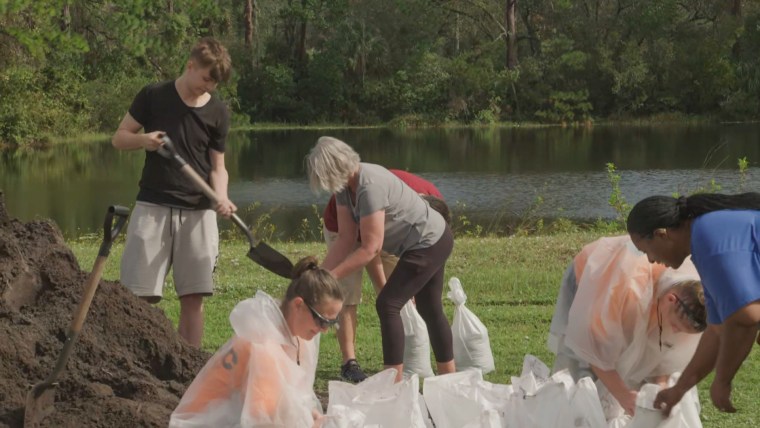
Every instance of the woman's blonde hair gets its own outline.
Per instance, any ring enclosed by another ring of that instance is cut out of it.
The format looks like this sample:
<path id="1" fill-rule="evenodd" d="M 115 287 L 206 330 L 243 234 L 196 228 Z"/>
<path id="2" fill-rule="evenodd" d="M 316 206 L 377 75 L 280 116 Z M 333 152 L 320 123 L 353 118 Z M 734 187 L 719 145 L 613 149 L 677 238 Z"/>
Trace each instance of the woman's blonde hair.
<path id="1" fill-rule="evenodd" d="M 338 193 L 344 189 L 351 174 L 357 170 L 360 162 L 360 156 L 352 147 L 340 140 L 328 136 L 324 136 L 319 138 L 307 157 L 307 170 L 310 186 L 313 192 L 326 191 L 330 193 Z"/>
<path id="2" fill-rule="evenodd" d="M 291 282 L 286 291 L 283 301 L 283 306 L 295 298 L 300 297 L 309 305 L 313 307 L 317 306 L 326 298 L 331 298 L 337 300 L 343 301 L 343 295 L 337 280 L 332 275 L 329 271 L 319 267 L 317 258 L 313 256 L 308 256 L 299 260 L 294 267 Z"/>
<path id="3" fill-rule="evenodd" d="M 677 312 L 684 318 L 688 320 L 695 330 L 700 332 L 705 330 L 707 325 L 707 317 L 704 292 L 701 282 L 698 280 L 685 280 L 672 285 L 666 292 L 673 293 L 677 298 Z"/>

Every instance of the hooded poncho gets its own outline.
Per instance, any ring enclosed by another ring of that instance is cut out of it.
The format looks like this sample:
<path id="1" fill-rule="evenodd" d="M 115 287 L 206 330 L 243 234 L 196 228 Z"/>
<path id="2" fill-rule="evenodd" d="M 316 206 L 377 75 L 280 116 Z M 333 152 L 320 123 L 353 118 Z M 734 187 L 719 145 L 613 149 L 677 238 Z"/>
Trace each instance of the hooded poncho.
<path id="1" fill-rule="evenodd" d="M 169 427 L 311 427 L 313 423 L 312 411 L 322 409 L 313 391 L 319 344 L 319 335 L 309 341 L 298 338 L 291 333 L 277 302 L 264 292 L 258 291 L 254 298 L 245 300 L 237 304 L 229 316 L 235 335 L 215 353 L 195 378 L 171 416 Z"/>
<path id="2" fill-rule="evenodd" d="M 667 323 L 663 323 L 662 346 L 660 350 L 660 335 L 657 317 L 657 300 L 674 285 L 685 280 L 699 280 L 699 275 L 688 257 L 677 271 L 650 262 L 645 254 L 638 251 L 627 235 L 600 239 L 584 247 L 574 260 L 574 268 L 577 285 L 577 291 L 569 311 L 568 322 L 565 333 L 565 344 L 581 359 L 603 370 L 616 370 L 629 387 L 636 388 L 649 377 L 672 374 L 683 369 L 694 354 L 700 335 L 672 331 Z"/>

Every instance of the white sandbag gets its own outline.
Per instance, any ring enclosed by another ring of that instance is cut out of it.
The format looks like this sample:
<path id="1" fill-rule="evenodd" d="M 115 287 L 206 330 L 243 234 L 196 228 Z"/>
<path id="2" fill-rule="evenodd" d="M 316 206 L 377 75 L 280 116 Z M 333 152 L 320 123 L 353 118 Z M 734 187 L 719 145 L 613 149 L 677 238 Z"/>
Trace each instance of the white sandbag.
<path id="1" fill-rule="evenodd" d="M 474 369 L 470 369 L 466 371 L 436 376 L 426 379 L 423 388 L 423 395 L 436 428 L 463 428 L 479 426 L 486 427 L 503 427 L 509 400 L 514 391 L 512 386 L 495 384 L 483 380 L 481 371 Z"/>
<path id="2" fill-rule="evenodd" d="M 683 396 L 681 400 L 671 411 L 669 417 L 665 418 L 661 410 L 655 408 L 654 403 L 657 394 L 662 388 L 656 384 L 644 384 L 637 394 L 635 414 L 626 428 L 701 428 L 702 426 L 699 416 L 700 410 L 698 395 L 696 388 L 692 388 Z M 676 373 L 669 378 L 669 385 L 674 385 L 681 373 Z"/>
<path id="3" fill-rule="evenodd" d="M 547 366 L 536 357 L 531 355 L 525 355 L 521 373 L 519 377 L 511 376 L 513 392 L 507 403 L 504 419 L 504 425 L 508 428 L 535 428 L 533 413 L 537 404 L 535 400 L 535 395 L 540 389 L 545 384 L 549 381 L 549 370 Z"/>
<path id="4" fill-rule="evenodd" d="M 430 342 L 427 327 L 423 319 L 419 314 L 411 299 L 402 309 L 400 313 L 403 325 L 405 337 L 405 342 L 403 362 L 403 373 L 407 378 L 416 373 L 421 379 L 435 375 L 434 374 L 431 363 L 430 352 Z"/>
<path id="5" fill-rule="evenodd" d="M 532 427 L 538 428 L 557 427 L 561 425 L 559 419 L 560 413 L 564 411 L 569 405 L 566 388 L 564 384 L 553 381 L 549 381 L 541 386 L 536 393 L 525 397 L 524 407 L 530 417 Z"/>
<path id="6" fill-rule="evenodd" d="M 597 389 L 590 377 L 584 377 L 577 382 L 569 391 L 569 406 L 564 409 L 560 414 L 558 420 L 564 421 L 567 426 L 582 428 L 604 428 L 606 423 L 601 405 L 599 401 Z"/>
<path id="7" fill-rule="evenodd" d="M 480 420 L 481 407 L 477 401 L 477 383 L 483 379 L 480 371 L 472 369 L 460 372 L 436 376 L 426 379 L 423 385 L 423 396 L 436 428 L 460 428 L 475 420 Z"/>
<path id="8" fill-rule="evenodd" d="M 525 395 L 535 394 L 541 386 L 550 379 L 550 370 L 542 361 L 533 355 L 527 354 L 524 358 L 524 360 L 520 377 L 511 377 L 512 384 L 515 391 Z"/>
<path id="9" fill-rule="evenodd" d="M 341 405 L 336 405 L 331 407 L 334 414 L 323 416 L 321 428 L 359 428 L 365 426 L 366 415 L 358 410 Z"/>
<path id="10" fill-rule="evenodd" d="M 419 393 L 419 378 L 414 375 L 395 384 L 397 371 L 393 369 L 387 369 L 368 378 L 364 381 L 356 385 L 344 382 L 332 381 L 328 384 L 329 395 L 328 416 L 336 416 L 347 408 L 353 411 L 358 411 L 365 415 L 362 427 L 392 428 L 399 427 L 426 428 L 421 412 L 418 399 Z"/>
<path id="11" fill-rule="evenodd" d="M 503 425 L 499 413 L 495 410 L 489 410 L 481 413 L 481 415 L 479 419 L 468 424 L 462 428 L 502 428 Z"/>
<path id="12" fill-rule="evenodd" d="M 454 356 L 457 370 L 463 370 L 469 368 L 478 368 L 485 374 L 495 370 L 494 361 L 487 329 L 474 313 L 464 306 L 466 301 L 466 296 L 458 278 L 452 277 L 448 282 L 450 290 L 447 294 L 448 298 L 454 302 L 455 308 L 452 326 Z"/>
<path id="13" fill-rule="evenodd" d="M 426 428 L 436 428 L 433 422 L 428 409 L 423 395 L 419 394 L 418 398 L 418 402 L 420 409 L 421 414 L 423 418 Z"/>
<path id="14" fill-rule="evenodd" d="M 662 428 L 702 428 L 702 424 L 700 418 L 701 406 L 699 402 L 699 398 L 696 386 L 688 391 L 683 397 L 677 406 L 674 407 L 671 417 L 662 426 Z M 674 415 L 673 412 L 676 412 L 677 421 L 672 420 Z"/>
<path id="15" fill-rule="evenodd" d="M 626 428 L 652 428 L 659 427 L 665 419 L 663 412 L 655 408 L 653 404 L 656 396 L 660 389 L 659 385 L 647 383 L 639 389 L 636 399 L 636 406 L 633 418 Z"/>

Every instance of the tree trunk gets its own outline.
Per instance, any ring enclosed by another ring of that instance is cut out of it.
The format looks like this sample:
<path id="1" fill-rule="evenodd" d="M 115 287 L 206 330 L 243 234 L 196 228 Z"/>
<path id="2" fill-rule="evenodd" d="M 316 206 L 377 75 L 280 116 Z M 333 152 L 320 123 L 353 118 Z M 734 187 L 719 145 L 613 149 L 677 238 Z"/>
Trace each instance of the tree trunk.
<path id="1" fill-rule="evenodd" d="M 506 16 L 507 38 L 506 42 L 507 52 L 507 68 L 511 70 L 516 68 L 518 64 L 516 28 L 516 17 L 515 13 L 517 0 L 506 0 Z"/>
<path id="2" fill-rule="evenodd" d="M 301 21 L 298 25 L 298 29 L 297 36 L 298 37 L 295 55 L 295 58 L 298 65 L 305 68 L 306 54 L 306 43 L 307 21 L 306 17 L 303 17 Z M 307 0 L 302 0 L 302 7 L 304 10 L 307 6 Z"/>
<path id="3" fill-rule="evenodd" d="M 252 0 L 246 0 L 244 10 L 244 38 L 245 46 L 249 49 L 253 46 L 253 7 Z"/>
<path id="4" fill-rule="evenodd" d="M 731 14 L 735 17 L 740 18 L 742 17 L 742 9 L 741 0 L 732 0 L 731 10 Z"/>
<path id="5" fill-rule="evenodd" d="M 60 27 L 62 32 L 68 32 L 71 24 L 71 20 L 70 5 L 67 3 L 63 5 L 61 19 L 61 23 Z"/>

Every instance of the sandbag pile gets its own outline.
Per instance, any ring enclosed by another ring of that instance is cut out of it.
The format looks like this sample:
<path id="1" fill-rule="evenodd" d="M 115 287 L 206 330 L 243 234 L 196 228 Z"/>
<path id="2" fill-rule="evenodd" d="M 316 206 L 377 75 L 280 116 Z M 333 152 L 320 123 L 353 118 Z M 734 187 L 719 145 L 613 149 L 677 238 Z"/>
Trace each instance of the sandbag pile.
<path id="1" fill-rule="evenodd" d="M 479 428 L 701 428 L 696 391 L 691 391 L 680 405 L 675 407 L 669 418 L 663 418 L 661 413 L 653 408 L 653 401 L 660 386 L 649 384 L 643 386 L 637 401 L 636 417 L 612 418 L 608 419 L 603 410 L 596 384 L 588 377 L 575 382 L 566 370 L 551 375 L 546 365 L 534 356 L 527 355 L 524 360 L 521 376 L 512 378 L 510 385 L 496 384 L 484 381 L 481 370 L 472 369 L 425 379 L 421 396 L 417 391 L 417 375 L 413 376 L 398 384 L 394 384 L 395 370 L 389 369 L 375 375 L 358 385 L 341 382 L 329 382 L 330 404 L 327 413 L 325 428 L 392 427 Z"/>

